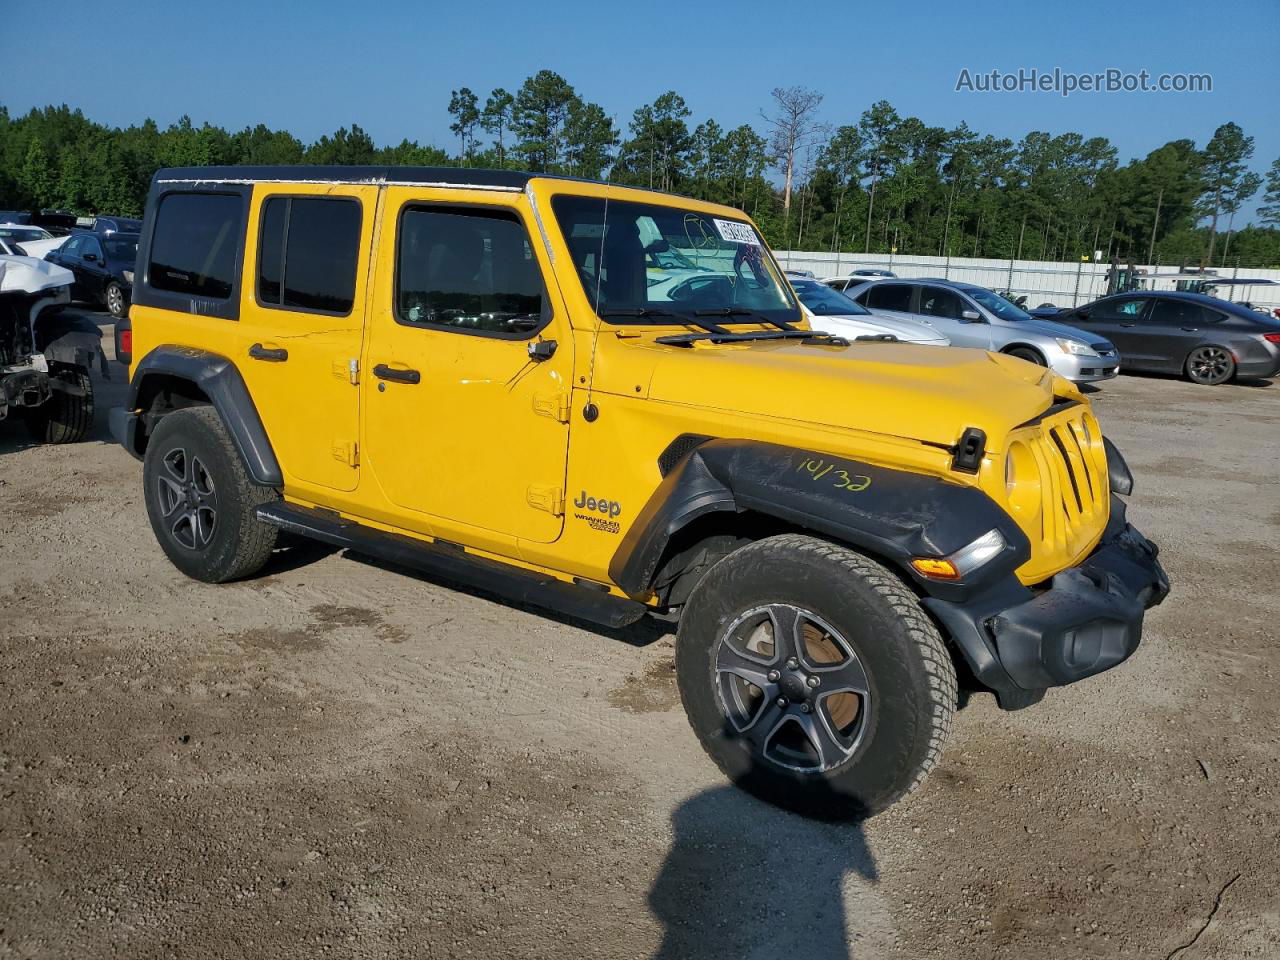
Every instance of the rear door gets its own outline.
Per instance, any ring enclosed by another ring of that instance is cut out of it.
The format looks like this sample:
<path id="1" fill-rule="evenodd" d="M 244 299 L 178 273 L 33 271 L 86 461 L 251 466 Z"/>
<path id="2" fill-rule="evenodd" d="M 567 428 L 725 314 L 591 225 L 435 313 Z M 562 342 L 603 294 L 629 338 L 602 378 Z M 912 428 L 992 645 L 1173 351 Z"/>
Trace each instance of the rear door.
<path id="1" fill-rule="evenodd" d="M 1152 365 L 1171 371 L 1180 371 L 1189 352 L 1205 339 L 1208 327 L 1221 321 L 1222 315 L 1199 304 L 1174 298 L 1158 298 L 1139 324 L 1144 350 Z"/>
<path id="2" fill-rule="evenodd" d="M 525 194 L 469 189 L 396 186 L 386 190 L 366 354 L 364 434 L 369 463 L 378 484 L 397 509 L 397 524 L 479 546 L 505 546 L 514 538 L 546 543 L 559 538 L 563 524 L 573 346 L 568 320 Z"/>
<path id="3" fill-rule="evenodd" d="M 360 457 L 358 444 L 360 359 L 378 187 L 353 184 L 293 185 L 256 185 L 247 239 L 236 364 L 244 375 L 287 481 L 348 492 L 356 487 Z"/>

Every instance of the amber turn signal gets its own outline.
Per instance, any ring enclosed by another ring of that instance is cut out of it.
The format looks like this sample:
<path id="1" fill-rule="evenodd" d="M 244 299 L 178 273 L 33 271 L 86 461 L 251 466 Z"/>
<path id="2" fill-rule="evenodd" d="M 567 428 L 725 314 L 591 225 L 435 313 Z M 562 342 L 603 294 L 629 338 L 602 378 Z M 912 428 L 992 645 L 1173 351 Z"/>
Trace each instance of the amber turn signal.
<path id="1" fill-rule="evenodd" d="M 959 580 L 961 576 L 960 572 L 950 560 L 943 558 L 916 557 L 910 561 L 915 570 L 923 576 L 933 579 L 942 580 Z"/>

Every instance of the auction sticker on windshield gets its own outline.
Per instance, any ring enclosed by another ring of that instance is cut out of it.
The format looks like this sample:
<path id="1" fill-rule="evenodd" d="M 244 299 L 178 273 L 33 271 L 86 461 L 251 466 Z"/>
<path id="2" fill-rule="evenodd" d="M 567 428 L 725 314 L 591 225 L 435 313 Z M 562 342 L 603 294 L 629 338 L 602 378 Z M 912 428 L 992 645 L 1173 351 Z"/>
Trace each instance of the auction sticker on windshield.
<path id="1" fill-rule="evenodd" d="M 746 243 L 758 246 L 760 242 L 754 230 L 746 224 L 720 219 L 712 218 L 722 239 L 730 242 L 741 243 Z"/>

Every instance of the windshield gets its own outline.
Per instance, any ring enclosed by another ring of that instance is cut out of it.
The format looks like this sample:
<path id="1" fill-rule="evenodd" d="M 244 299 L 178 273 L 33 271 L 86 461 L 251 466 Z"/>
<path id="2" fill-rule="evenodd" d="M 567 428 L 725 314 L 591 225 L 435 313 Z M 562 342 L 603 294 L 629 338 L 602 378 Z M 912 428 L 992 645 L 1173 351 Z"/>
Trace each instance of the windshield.
<path id="1" fill-rule="evenodd" d="M 117 234 L 103 239 L 103 241 L 107 256 L 110 260 L 131 262 L 136 260 L 138 239 L 137 235 L 121 235 Z"/>
<path id="2" fill-rule="evenodd" d="M 560 194 L 551 204 L 587 297 L 599 315 L 610 322 L 654 322 L 649 318 L 678 319 L 680 314 L 754 314 L 771 322 L 794 323 L 801 319 L 788 289 L 755 229 L 745 222 L 720 219 L 707 214 L 662 205 Z"/>
<path id="3" fill-rule="evenodd" d="M 842 294 L 816 281 L 793 280 L 792 285 L 804 306 L 816 316 L 869 315 L 869 311 Z"/>
<path id="4" fill-rule="evenodd" d="M 9 243 L 20 243 L 30 241 L 36 241 L 50 238 L 49 234 L 44 230 L 37 228 L 2 227 L 0 231 L 0 238 Z"/>
<path id="5" fill-rule="evenodd" d="M 1010 321 L 1024 321 L 1034 319 L 1028 313 L 1004 298 L 985 288 L 971 287 L 966 287 L 962 290 L 969 296 L 1001 320 Z"/>

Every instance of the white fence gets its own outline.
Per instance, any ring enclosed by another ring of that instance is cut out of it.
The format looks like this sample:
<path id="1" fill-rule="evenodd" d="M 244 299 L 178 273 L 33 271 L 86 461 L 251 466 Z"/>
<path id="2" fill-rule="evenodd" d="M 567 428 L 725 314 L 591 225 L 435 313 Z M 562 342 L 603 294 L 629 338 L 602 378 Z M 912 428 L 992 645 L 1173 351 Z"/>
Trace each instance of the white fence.
<path id="1" fill-rule="evenodd" d="M 776 255 L 786 269 L 810 270 L 819 278 L 845 275 L 858 268 L 888 269 L 904 278 L 939 278 L 1028 295 L 1027 305 L 1032 308 L 1048 303 L 1061 307 L 1070 307 L 1090 302 L 1105 294 L 1108 264 L 1010 260 L 788 251 L 779 251 Z M 1280 271 L 1228 266 L 1216 271 L 1223 284 L 1218 287 L 1216 296 L 1235 301 L 1245 300 L 1273 308 L 1280 307 L 1280 286 L 1232 287 L 1225 285 L 1234 279 L 1252 278 L 1280 280 Z M 1175 266 L 1137 265 L 1149 273 L 1172 273 L 1179 269 Z M 1156 289 L 1174 289 L 1171 281 L 1158 281 Z"/>

